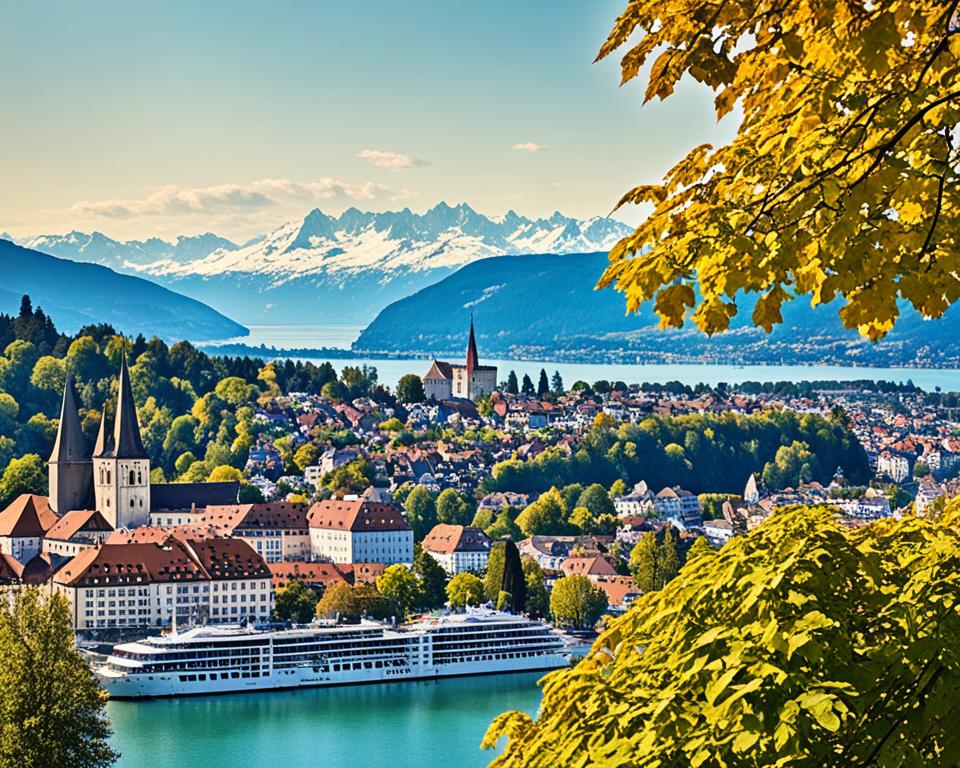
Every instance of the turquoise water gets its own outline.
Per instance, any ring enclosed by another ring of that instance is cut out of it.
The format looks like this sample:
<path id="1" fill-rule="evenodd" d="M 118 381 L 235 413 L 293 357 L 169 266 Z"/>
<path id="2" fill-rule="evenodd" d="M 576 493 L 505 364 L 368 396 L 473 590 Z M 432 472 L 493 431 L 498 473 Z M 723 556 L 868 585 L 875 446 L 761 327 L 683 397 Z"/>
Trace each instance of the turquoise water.
<path id="1" fill-rule="evenodd" d="M 712 385 L 722 382 L 732 384 L 747 381 L 773 382 L 782 381 L 825 380 L 844 381 L 863 379 L 903 382 L 910 381 L 929 392 L 939 387 L 945 391 L 960 391 L 960 371 L 947 369 L 882 368 L 831 366 L 777 365 L 750 366 L 715 364 L 650 364 L 559 363 L 542 361 L 522 361 L 485 358 L 481 349 L 482 363 L 498 366 L 500 379 L 504 379 L 512 368 L 520 378 L 527 373 L 535 383 L 541 367 L 551 374 L 558 370 L 567 386 L 581 379 L 588 382 L 604 379 L 632 383 L 663 383 L 676 380 L 691 385 L 701 382 Z M 250 337 L 227 340 L 254 345 L 264 344 L 278 348 L 349 347 L 359 334 L 361 327 L 350 325 L 322 325 L 318 326 L 250 326 Z M 348 365 L 374 365 L 377 369 L 380 382 L 389 386 L 395 386 L 400 377 L 408 373 L 425 374 L 431 362 L 425 358 L 399 360 L 358 357 L 330 361 L 338 371 Z"/>
<path id="2" fill-rule="evenodd" d="M 285 768 L 378 768 L 383 765 L 392 768 L 473 768 L 488 765 L 494 754 L 478 747 L 491 719 L 505 710 L 516 709 L 535 715 L 540 702 L 539 672 L 421 682 L 414 682 L 136 702 L 109 701 L 107 709 L 114 728 L 113 747 L 122 753 L 118 768 L 236 768 L 240 766 L 281 766 Z"/>

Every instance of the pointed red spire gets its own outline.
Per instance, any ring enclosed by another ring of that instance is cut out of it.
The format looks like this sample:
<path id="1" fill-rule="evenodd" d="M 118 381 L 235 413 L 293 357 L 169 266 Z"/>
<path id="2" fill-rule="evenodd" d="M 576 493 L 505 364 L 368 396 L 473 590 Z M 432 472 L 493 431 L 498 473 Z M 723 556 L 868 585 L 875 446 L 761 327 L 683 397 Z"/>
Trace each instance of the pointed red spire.
<path id="1" fill-rule="evenodd" d="M 468 376 L 478 367 L 479 363 L 477 348 L 475 339 L 472 313 L 471 316 L 470 329 L 466 360 L 466 368 Z"/>

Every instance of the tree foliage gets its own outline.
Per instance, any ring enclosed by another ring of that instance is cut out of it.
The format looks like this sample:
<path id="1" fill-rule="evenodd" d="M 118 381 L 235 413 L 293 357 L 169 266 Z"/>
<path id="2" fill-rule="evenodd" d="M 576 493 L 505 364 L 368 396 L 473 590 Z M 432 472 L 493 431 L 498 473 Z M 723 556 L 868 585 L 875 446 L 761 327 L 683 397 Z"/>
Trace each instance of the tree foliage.
<path id="1" fill-rule="evenodd" d="M 592 583 L 588 577 L 577 574 L 558 579 L 550 594 L 550 609 L 556 623 L 561 626 L 567 626 L 579 629 L 592 628 L 607 607 L 607 597 L 603 590 Z"/>
<path id="2" fill-rule="evenodd" d="M 417 542 L 414 547 L 413 571 L 420 583 L 420 602 L 423 607 L 429 609 L 442 607 L 446 599 L 447 574 L 434 557 L 433 557 Z"/>
<path id="3" fill-rule="evenodd" d="M 279 621 L 289 621 L 303 624 L 307 623 L 315 616 L 318 602 L 317 596 L 313 589 L 298 580 L 294 580 L 283 587 L 276 589 L 274 615 Z"/>
<path id="4" fill-rule="evenodd" d="M 652 203 L 655 212 L 615 247 L 601 285 L 617 284 L 633 312 L 643 300 L 652 299 L 664 325 L 681 326 L 689 308 L 698 327 L 710 333 L 727 329 L 742 292 L 759 292 L 751 322 L 767 329 L 782 321 L 781 304 L 802 293 L 817 305 L 842 295 L 847 304 L 839 311 L 844 324 L 876 340 L 891 328 L 899 313 L 897 299 L 904 298 L 926 316 L 939 317 L 960 295 L 957 234 L 960 230 L 960 159 L 955 143 L 960 114 L 960 23 L 956 3 L 943 0 L 779 4 L 766 0 L 744 3 L 685 0 L 671 5 L 647 0 L 631 0 L 601 49 L 598 59 L 628 45 L 621 61 L 623 82 L 634 79 L 655 52 L 644 99 L 667 98 L 686 74 L 716 91 L 715 108 L 719 119 L 739 106 L 742 116 L 736 136 L 725 146 L 698 145 L 657 184 L 639 186 L 627 193 L 619 203 Z"/>
<path id="5" fill-rule="evenodd" d="M 394 606 L 397 617 L 402 618 L 421 602 L 421 585 L 415 574 L 407 566 L 400 564 L 396 564 L 388 567 L 376 580 L 377 589 L 381 595 Z"/>
<path id="6" fill-rule="evenodd" d="M 473 573 L 463 572 L 452 577 L 446 588 L 447 597 L 451 608 L 456 609 L 462 609 L 468 606 L 478 606 L 486 600 L 483 581 Z"/>
<path id="7" fill-rule="evenodd" d="M 746 536 L 734 538 L 714 555 L 697 557 L 662 591 L 645 594 L 597 640 L 588 656 L 573 669 L 548 676 L 538 722 L 513 712 L 496 720 L 486 743 L 507 732 L 511 741 L 496 766 L 614 765 L 651 766 L 791 766 L 806 767 L 955 765 L 960 757 L 960 735 L 954 725 L 960 704 L 954 694 L 960 682 L 960 537 L 956 510 L 934 522 L 908 517 L 851 529 L 839 524 L 828 509 L 799 508 L 783 511 Z"/>
<path id="8" fill-rule="evenodd" d="M 77 650 L 67 601 L 58 595 L 43 597 L 38 588 L 26 588 L 13 598 L 0 593 L 0 755 L 0 768 L 44 768 L 48 766 L 83 766 L 87 768 L 105 768 L 113 764 L 118 756 L 109 745 L 110 728 L 104 710 L 106 695 L 96 682 L 87 663 Z"/>

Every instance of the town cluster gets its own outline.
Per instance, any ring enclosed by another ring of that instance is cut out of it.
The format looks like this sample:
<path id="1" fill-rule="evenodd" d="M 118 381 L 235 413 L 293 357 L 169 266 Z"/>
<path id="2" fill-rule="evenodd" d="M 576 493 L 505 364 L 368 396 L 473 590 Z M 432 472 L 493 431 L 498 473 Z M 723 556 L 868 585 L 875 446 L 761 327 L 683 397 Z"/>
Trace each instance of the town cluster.
<path id="1" fill-rule="evenodd" d="M 547 588 L 564 576 L 584 575 L 605 593 L 610 611 L 624 610 L 643 589 L 631 553 L 645 536 L 670 537 L 680 556 L 701 536 L 715 548 L 753 528 L 781 508 L 796 504 L 828 504 L 850 526 L 912 510 L 922 514 L 958 491 L 952 474 L 960 467 L 960 432 L 950 400 L 908 388 L 781 391 L 775 388 L 686 390 L 596 383 L 565 389 L 558 377 L 498 383 L 496 367 L 480 366 L 472 326 L 465 365 L 436 361 L 391 405 L 365 397 L 344 403 L 307 393 L 278 394 L 262 401 L 254 418 L 263 426 L 239 481 L 152 483 L 151 462 L 143 444 L 126 361 L 120 367 L 116 399 L 105 403 L 96 444 L 89 448 L 81 430 L 72 378 L 67 375 L 56 441 L 49 462 L 49 496 L 23 494 L 0 513 L 0 583 L 43 585 L 69 599 L 77 631 L 151 629 L 192 622 L 264 622 L 274 615 L 276 591 L 299 581 L 321 592 L 333 584 L 370 585 L 392 564 L 412 565 L 417 543 L 451 576 L 466 572 L 483 574 L 495 540 L 507 536 L 544 571 Z M 851 485 L 838 468 L 829 484 L 803 478 L 793 486 L 768 489 L 759 466 L 742 478 L 743 493 L 695 493 L 674 482 L 651 488 L 646 482 L 573 485 L 543 493 L 497 486 L 504 467 L 522 466 L 542 456 L 576 456 L 597 424 L 640 424 L 649 418 L 701 414 L 754 414 L 766 411 L 788 411 L 840 419 L 862 444 L 873 477 L 867 485 Z M 532 521 L 563 508 L 565 531 L 542 534 Z M 416 498 L 429 498 L 435 512 L 425 517 L 414 510 Z M 241 485 L 256 489 L 257 499 L 240 502 Z M 292 454 L 311 457 L 306 467 L 290 460 Z"/>

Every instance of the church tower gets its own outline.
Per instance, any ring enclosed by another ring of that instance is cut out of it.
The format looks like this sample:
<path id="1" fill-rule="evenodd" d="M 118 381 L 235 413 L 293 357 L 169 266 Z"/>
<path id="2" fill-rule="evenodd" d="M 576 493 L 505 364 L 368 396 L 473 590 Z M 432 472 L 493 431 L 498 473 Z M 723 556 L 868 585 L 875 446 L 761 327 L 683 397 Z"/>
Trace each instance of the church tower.
<path id="1" fill-rule="evenodd" d="M 58 516 L 70 511 L 88 508 L 93 500 L 92 495 L 91 471 L 92 465 L 82 431 L 72 372 L 67 370 L 57 437 L 48 463 L 49 471 L 49 505 Z"/>
<path id="2" fill-rule="evenodd" d="M 150 462 L 142 442 L 129 376 L 125 353 L 121 362 L 116 413 L 112 437 L 108 431 L 106 407 L 102 415 L 93 461 L 96 508 L 115 528 L 134 528 L 148 523 L 150 508 Z"/>

